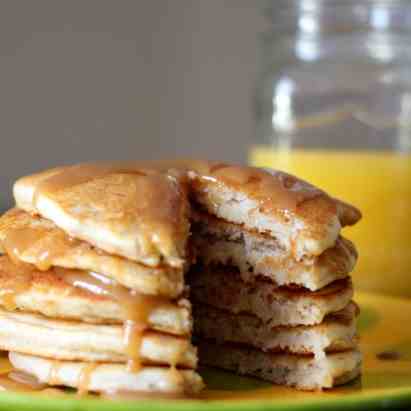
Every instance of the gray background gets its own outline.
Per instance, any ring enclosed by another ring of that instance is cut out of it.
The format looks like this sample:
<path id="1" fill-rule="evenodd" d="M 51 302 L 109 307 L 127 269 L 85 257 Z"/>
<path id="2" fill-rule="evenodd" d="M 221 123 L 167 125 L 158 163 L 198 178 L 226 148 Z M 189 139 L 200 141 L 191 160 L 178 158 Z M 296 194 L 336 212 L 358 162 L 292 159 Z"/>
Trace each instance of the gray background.
<path id="1" fill-rule="evenodd" d="M 254 133 L 252 101 L 256 71 L 256 53 L 257 34 L 263 27 L 259 1 L 245 0 L 136 0 L 35 1 L 0 0 L 0 165 L 0 210 L 11 205 L 11 183 L 19 176 L 53 165 L 89 160 L 156 158 L 175 156 L 207 157 L 243 161 Z"/>

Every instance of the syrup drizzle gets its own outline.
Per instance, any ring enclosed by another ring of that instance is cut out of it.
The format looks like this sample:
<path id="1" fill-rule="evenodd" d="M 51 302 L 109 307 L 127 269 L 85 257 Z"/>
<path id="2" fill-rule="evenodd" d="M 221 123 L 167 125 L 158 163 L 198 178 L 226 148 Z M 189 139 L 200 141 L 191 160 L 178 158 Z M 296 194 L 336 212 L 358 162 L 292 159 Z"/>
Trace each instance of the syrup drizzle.
<path id="1" fill-rule="evenodd" d="M 136 391 L 110 391 L 101 393 L 101 397 L 104 399 L 116 401 L 134 401 L 152 399 L 158 400 L 161 399 L 168 399 L 172 400 L 181 399 L 187 399 L 186 395 L 183 393 L 152 392 Z"/>
<path id="2" fill-rule="evenodd" d="M 97 368 L 97 364 L 93 363 L 89 363 L 84 366 L 83 367 L 78 378 L 78 383 L 77 394 L 80 396 L 88 393 L 90 385 L 92 375 L 93 371 Z"/>
<path id="3" fill-rule="evenodd" d="M 120 303 L 123 310 L 125 319 L 123 325 L 123 339 L 126 352 L 128 356 L 127 369 L 134 372 L 139 370 L 141 366 L 140 355 L 141 349 L 141 345 L 145 330 L 149 327 L 149 319 L 150 315 L 155 309 L 169 305 L 170 301 L 163 297 L 146 295 L 139 293 L 134 290 L 130 290 L 119 284 L 116 281 L 98 273 L 55 268 L 56 272 L 69 284 L 81 288 L 98 295 L 106 295 Z"/>
<path id="4" fill-rule="evenodd" d="M 60 382 L 58 374 L 59 374 L 60 366 L 60 365 L 59 361 L 53 361 L 50 368 L 49 373 L 47 380 L 50 385 L 59 385 Z"/>
<path id="5" fill-rule="evenodd" d="M 135 372 L 139 370 L 141 365 L 140 356 L 142 340 L 145 332 L 149 327 L 151 313 L 160 307 L 167 308 L 172 303 L 167 298 L 158 296 L 145 295 L 129 289 L 121 285 L 114 280 L 98 273 L 54 267 L 53 272 L 68 284 L 88 291 L 97 295 L 104 295 L 118 302 L 122 308 L 124 314 L 123 333 L 124 346 L 128 357 L 128 370 Z M 0 291 L 0 297 L 6 309 L 13 311 L 16 307 L 15 297 L 30 288 L 32 277 L 35 273 L 35 268 L 28 264 L 21 263 L 16 266 L 5 256 L 0 256 L 0 268 L 14 274 Z M 56 360 L 51 367 L 49 377 L 51 386 L 56 384 L 58 374 L 59 364 Z M 181 357 L 177 357 L 174 363 L 178 364 Z"/>
<path id="6" fill-rule="evenodd" d="M 113 163 L 89 163 L 68 167 L 47 178 L 37 187 L 33 204 L 36 205 L 36 199 L 41 193 L 51 195 L 65 189 L 111 174 L 137 174 L 145 177 L 160 176 L 172 177 L 189 175 L 193 179 L 198 179 L 215 183 L 222 183 L 237 188 L 245 189 L 249 195 L 259 202 L 260 207 L 271 210 L 280 209 L 284 211 L 293 212 L 300 203 L 320 195 L 325 195 L 322 191 L 299 179 L 286 173 L 253 167 L 230 165 L 225 163 L 196 160 L 173 160 L 169 161 L 137 162 Z M 165 209 L 164 202 L 160 202 L 159 207 L 155 205 L 150 209 L 156 211 Z M 154 184 L 152 193 L 163 191 L 161 195 L 166 193 Z M 156 179 L 155 183 L 161 181 Z M 139 197 L 144 199 L 144 195 Z"/>
<path id="7" fill-rule="evenodd" d="M 8 374 L 0 375 L 0 391 L 16 391 L 33 392 L 40 391 L 46 388 L 46 384 L 40 383 L 36 377 L 22 371 L 16 370 L 11 370 Z"/>
<path id="8" fill-rule="evenodd" d="M 131 224 L 138 226 L 138 252 L 125 251 L 123 256 L 136 260 L 143 257 L 147 258 L 160 252 L 171 266 L 181 266 L 184 255 L 184 248 L 180 244 L 185 242 L 179 238 L 183 233 L 182 227 L 185 221 L 179 210 L 182 204 L 182 197 L 184 189 L 176 180 L 176 175 L 161 173 L 153 169 L 144 170 L 142 166 L 122 164 L 105 164 L 85 164 L 69 167 L 43 180 L 35 189 L 32 200 L 32 205 L 36 208 L 42 198 L 56 198 L 60 205 L 70 215 L 78 202 L 77 195 L 60 198 L 60 193 L 70 189 L 76 190 L 76 186 L 99 180 L 102 176 L 112 180 L 112 184 L 107 186 L 102 183 L 106 190 L 92 188 L 83 190 L 78 193 L 84 203 L 97 204 L 94 208 L 101 210 L 101 216 L 108 217 L 99 219 L 101 225 L 111 227 L 121 227 Z M 82 211 L 74 213 L 76 218 L 87 223 L 88 219 L 87 207 L 83 207 Z M 112 242 L 103 240 L 97 245 L 109 252 L 114 252 Z M 93 242 L 93 236 L 77 233 L 85 241 Z M 120 254 L 123 252 L 117 249 Z"/>
<path id="9" fill-rule="evenodd" d="M 7 310 L 12 311 L 16 309 L 16 304 L 15 297 L 27 290 L 30 286 L 33 270 L 30 265 L 22 263 L 16 265 L 6 256 L 0 256 L 0 269 L 11 276 L 4 281 L 0 290 L 0 299 Z"/>
<path id="10" fill-rule="evenodd" d="M 16 265 L 20 265 L 24 261 L 29 262 L 41 271 L 46 271 L 51 268 L 55 259 L 72 252 L 74 248 L 80 245 L 80 241 L 70 237 L 63 231 L 54 226 L 51 222 L 46 221 L 42 224 L 38 222 L 24 211 L 15 208 L 10 210 L 4 215 L 0 225 L 3 238 L 2 245 L 9 257 Z"/>

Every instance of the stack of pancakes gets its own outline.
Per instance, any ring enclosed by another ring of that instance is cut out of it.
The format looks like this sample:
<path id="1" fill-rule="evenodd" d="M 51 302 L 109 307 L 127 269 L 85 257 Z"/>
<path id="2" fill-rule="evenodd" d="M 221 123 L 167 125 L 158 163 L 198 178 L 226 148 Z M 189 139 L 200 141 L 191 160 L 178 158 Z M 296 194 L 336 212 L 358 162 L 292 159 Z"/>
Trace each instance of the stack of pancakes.
<path id="1" fill-rule="evenodd" d="M 0 242 L 3 254 L 0 259 L 0 348 L 9 351 L 9 358 L 16 369 L 35 376 L 41 383 L 73 387 L 82 391 L 105 392 L 122 391 L 188 394 L 197 393 L 204 385 L 196 372 L 197 353 L 190 340 L 193 324 L 190 301 L 193 305 L 194 331 L 198 341 L 200 362 L 302 389 L 319 389 L 348 381 L 360 373 L 360 354 L 356 347 L 355 318 L 359 310 L 352 301 L 352 286 L 348 276 L 357 258 L 354 246 L 340 235 L 341 226 L 354 224 L 360 217 L 358 210 L 329 196 L 322 191 L 286 173 L 203 161 L 157 162 L 109 164 L 88 164 L 56 168 L 18 180 L 14 187 L 15 207 L 0 218 Z"/>
<path id="2" fill-rule="evenodd" d="M 41 383 L 73 387 L 82 391 L 111 392 L 128 391 L 187 394 L 198 392 L 204 385 L 195 370 L 197 363 L 197 353 L 191 342 L 192 320 L 190 304 L 184 295 L 184 275 L 189 227 L 186 178 L 161 173 L 127 172 L 121 169 L 88 166 L 69 169 L 55 169 L 19 180 L 13 188 L 17 207 L 7 212 L 0 220 L 0 241 L 5 255 L 0 258 L 0 348 L 9 351 L 9 358 L 14 368 L 36 376 Z"/>
<path id="3" fill-rule="evenodd" d="M 341 228 L 359 221 L 360 213 L 355 208 L 332 198 L 310 185 L 286 174 L 270 170 L 255 172 L 253 181 L 248 174 L 224 170 L 231 188 L 216 185 L 213 190 L 205 189 L 206 197 L 199 195 L 200 210 L 193 215 L 193 245 L 197 252 L 197 263 L 191 270 L 189 279 L 194 318 L 194 333 L 199 339 L 199 355 L 201 363 L 261 378 L 272 382 L 305 390 L 328 388 L 351 380 L 360 374 L 361 355 L 358 349 L 355 320 L 359 310 L 352 300 L 353 290 L 349 274 L 357 261 L 357 252 L 352 243 L 339 235 Z M 277 184 L 281 185 L 286 191 L 278 190 Z"/>

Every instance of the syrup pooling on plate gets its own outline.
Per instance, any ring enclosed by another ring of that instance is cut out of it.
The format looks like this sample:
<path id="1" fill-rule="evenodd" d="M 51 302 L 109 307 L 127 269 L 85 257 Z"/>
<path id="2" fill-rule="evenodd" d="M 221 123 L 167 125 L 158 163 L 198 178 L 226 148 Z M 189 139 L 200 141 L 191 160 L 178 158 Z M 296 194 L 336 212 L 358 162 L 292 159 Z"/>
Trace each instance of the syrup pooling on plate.
<path id="1" fill-rule="evenodd" d="M 8 391 L 32 393 L 48 395 L 66 395 L 63 390 L 55 388 L 50 388 L 47 384 L 40 382 L 38 378 L 34 375 L 18 369 L 13 368 L 7 357 L 0 358 L 0 391 Z"/>
<path id="2" fill-rule="evenodd" d="M 110 392 L 101 393 L 101 397 L 104 399 L 120 401 L 137 401 L 153 399 L 154 400 L 160 400 L 164 399 L 171 400 L 181 399 L 185 399 L 188 397 L 183 393 L 171 393 L 163 392 L 165 393 L 158 392 L 152 393 L 148 392 L 128 391 L 108 391 Z"/>
<path id="3" fill-rule="evenodd" d="M 40 388 L 34 388 L 27 384 L 17 381 L 16 381 L 8 376 L 4 375 L 0 376 L 0 391 L 19 391 L 32 392 L 39 391 L 45 387 L 43 386 Z"/>
<path id="4" fill-rule="evenodd" d="M 47 387 L 46 386 L 46 385 L 40 382 L 35 376 L 22 371 L 16 370 L 12 370 L 8 375 L 9 378 L 13 381 L 17 383 L 19 383 L 26 386 L 30 389 L 35 390 L 41 390 Z"/>
<path id="5" fill-rule="evenodd" d="M 0 375 L 0 391 L 18 391 L 33 392 L 40 391 L 46 388 L 46 385 L 42 383 L 34 376 L 25 372 L 13 369 L 9 372 Z"/>
<path id="6" fill-rule="evenodd" d="M 149 326 L 149 318 L 151 313 L 156 309 L 162 307 L 166 307 L 170 305 L 170 301 L 163 297 L 146 295 L 130 290 L 119 284 L 115 281 L 103 275 L 96 273 L 77 270 L 71 270 L 55 268 L 56 272 L 69 284 L 81 288 L 98 295 L 105 295 L 119 302 L 124 312 L 124 333 L 123 331 L 125 349 L 128 356 L 128 370 L 136 372 L 140 367 L 140 357 L 141 343 L 144 332 Z"/>

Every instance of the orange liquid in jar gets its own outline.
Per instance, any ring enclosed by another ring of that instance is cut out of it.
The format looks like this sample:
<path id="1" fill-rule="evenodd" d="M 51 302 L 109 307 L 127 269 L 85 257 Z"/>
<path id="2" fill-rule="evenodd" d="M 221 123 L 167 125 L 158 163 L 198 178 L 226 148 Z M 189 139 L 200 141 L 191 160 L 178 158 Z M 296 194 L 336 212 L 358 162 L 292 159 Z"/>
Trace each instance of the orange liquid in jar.
<path id="1" fill-rule="evenodd" d="M 356 226 L 344 228 L 343 234 L 354 242 L 359 251 L 359 260 L 353 275 L 355 285 L 358 289 L 374 291 L 411 297 L 411 155 L 385 151 L 289 150 L 275 150 L 267 146 L 257 146 L 251 148 L 249 155 L 250 164 L 257 166 L 277 168 L 294 174 L 320 187 L 331 194 L 357 206 L 363 212 L 363 218 Z"/>

